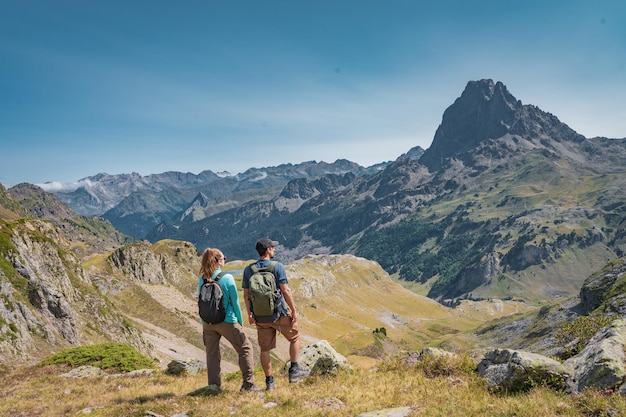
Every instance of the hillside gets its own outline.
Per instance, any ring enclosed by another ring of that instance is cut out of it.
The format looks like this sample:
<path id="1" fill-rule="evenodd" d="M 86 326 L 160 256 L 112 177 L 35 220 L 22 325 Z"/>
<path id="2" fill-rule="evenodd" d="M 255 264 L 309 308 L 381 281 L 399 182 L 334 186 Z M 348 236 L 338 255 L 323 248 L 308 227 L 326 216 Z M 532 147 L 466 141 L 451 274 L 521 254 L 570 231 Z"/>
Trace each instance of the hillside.
<path id="1" fill-rule="evenodd" d="M 341 354 L 367 362 L 384 357 L 399 349 L 415 348 L 428 345 L 447 345 L 451 347 L 462 348 L 477 344 L 470 332 L 487 317 L 497 317 L 528 310 L 527 306 L 513 302 L 494 301 L 475 308 L 453 310 L 407 290 L 396 283 L 376 263 L 352 256 L 323 255 L 310 257 L 285 265 L 299 311 L 304 340 L 310 342 L 320 339 L 329 340 Z M 120 248 L 106 257 L 94 258 L 85 264 L 91 278 L 113 303 L 154 346 L 163 363 L 174 358 L 180 358 L 182 353 L 202 360 L 203 356 L 195 295 L 197 266 L 199 262 L 195 248 L 187 243 L 174 241 L 161 241 L 154 245 L 140 243 Z M 374 346 L 373 330 L 382 327 L 387 329 L 388 342 L 385 351 L 378 351 Z M 240 289 L 241 270 L 247 261 L 232 261 L 227 264 L 227 269 L 233 270 Z M 279 346 L 276 352 L 280 361 L 288 358 L 287 343 L 279 338 Z M 252 340 L 256 340 L 256 333 L 252 327 L 247 330 Z M 232 352 L 225 356 L 234 361 L 236 355 Z"/>
<path id="2" fill-rule="evenodd" d="M 142 417 L 171 416 L 292 416 L 315 417 L 319 416 L 358 417 L 384 416 L 405 417 L 411 416 L 458 417 L 474 416 L 489 417 L 515 416 L 520 417 L 555 416 L 566 417 L 617 416 L 626 413 L 626 402 L 622 396 L 592 391 L 574 397 L 543 387 L 537 387 L 527 393 L 519 394 L 492 393 L 480 378 L 470 375 L 460 367 L 431 365 L 423 366 L 407 364 L 397 361 L 385 361 L 379 368 L 312 377 L 298 384 L 289 384 L 284 376 L 279 377 L 276 391 L 251 394 L 239 393 L 240 379 L 237 374 L 229 374 L 224 380 L 222 393 L 212 396 L 195 396 L 189 395 L 206 383 L 206 375 L 175 376 L 158 373 L 138 375 L 131 377 L 97 377 L 75 378 L 65 376 L 68 372 L 67 367 L 55 366 L 25 368 L 1 375 L 6 385 L 0 405 L 0 413 L 35 417 L 90 414 L 105 417 L 132 416 Z M 262 379 L 262 373 L 258 370 L 255 375 L 257 381 Z"/>

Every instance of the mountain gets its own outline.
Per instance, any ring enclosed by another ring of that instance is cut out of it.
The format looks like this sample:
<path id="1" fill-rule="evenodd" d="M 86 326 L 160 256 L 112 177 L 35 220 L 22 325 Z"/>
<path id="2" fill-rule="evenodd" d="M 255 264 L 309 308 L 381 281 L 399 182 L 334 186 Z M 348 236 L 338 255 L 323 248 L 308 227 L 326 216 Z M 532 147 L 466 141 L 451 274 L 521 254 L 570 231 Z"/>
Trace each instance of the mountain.
<path id="1" fill-rule="evenodd" d="M 253 242 L 261 235 L 281 241 L 277 254 L 285 263 L 301 317 L 304 340 L 325 339 L 355 363 L 372 361 L 401 350 L 413 350 L 428 345 L 459 351 L 490 344 L 523 347 L 563 355 L 574 341 L 563 344 L 551 334 L 564 334 L 567 322 L 598 325 L 606 317 L 623 315 L 623 255 L 626 248 L 625 140 L 581 137 L 551 114 L 517 102 L 501 83 L 485 80 L 470 83 L 464 94 L 468 104 L 492 100 L 488 118 L 481 113 L 466 118 L 466 129 L 484 137 L 466 137 L 473 145 L 464 148 L 455 142 L 457 136 L 437 135 L 439 152 L 431 161 L 416 148 L 374 173 L 348 170 L 282 179 L 272 173 L 270 183 L 248 182 L 221 198 L 212 198 L 201 189 L 175 187 L 174 197 L 189 189 L 189 205 L 153 230 L 155 241 L 129 241 L 105 219 L 78 215 L 53 195 L 24 183 L 0 193 L 0 364 L 31 363 L 65 347 L 119 340 L 161 360 L 161 366 L 171 359 L 203 358 L 201 335 L 194 298 L 201 250 L 207 245 L 220 247 L 230 260 L 228 268 L 239 282 L 242 268 L 255 256 Z M 449 115 L 473 113 L 475 104 L 464 110 L 462 99 L 445 111 Z M 225 348 L 225 372 L 235 371 L 236 354 Z M 442 121 L 441 132 L 452 132 L 459 119 L 451 116 Z M 275 354 L 282 361 L 288 357 L 288 347 L 281 337 Z M 180 233 L 179 240 L 161 239 L 157 233 Z M 249 177 L 263 180 L 264 174 L 256 171 Z M 254 339 L 256 331 L 245 325 L 246 332 Z M 490 117 L 507 118 L 501 124 Z M 502 132 L 492 126 L 508 126 Z"/>
<path id="2" fill-rule="evenodd" d="M 34 185 L 23 183 L 10 188 L 7 193 L 8 199 L 4 199 L 6 205 L 15 207 L 20 217 L 30 217 L 49 221 L 62 230 L 65 238 L 78 256 L 82 258 L 95 253 L 100 253 L 130 242 L 132 238 L 121 233 L 106 220 L 98 217 L 78 215 L 53 195 Z M 0 218 L 11 218 L 0 216 Z"/>
<path id="3" fill-rule="evenodd" d="M 461 95 L 444 113 L 442 122 L 436 131 L 432 144 L 425 152 L 419 161 L 433 171 L 440 169 L 445 161 L 474 149 L 489 139 L 498 139 L 508 135 L 522 137 L 529 139 L 562 142 L 580 142 L 585 139 L 555 117 L 533 106 L 524 105 L 511 94 L 501 82 L 494 83 L 490 80 L 470 81 Z"/>
<path id="4" fill-rule="evenodd" d="M 191 173 L 171 172 L 142 176 L 137 173 L 114 175 L 103 173 L 82 179 L 72 184 L 47 183 L 38 185 L 43 189 L 54 194 L 63 202 L 79 214 L 88 215 L 101 215 L 118 205 L 124 198 L 135 192 L 142 191 L 159 192 L 173 187 L 178 188 L 187 188 L 202 184 L 209 184 L 218 180 L 223 177 L 208 170 L 195 175 Z"/>
<path id="5" fill-rule="evenodd" d="M 419 159 L 401 156 L 376 174 L 352 177 L 326 177 L 330 186 L 323 189 L 314 180 L 304 179 L 290 182 L 277 197 L 261 202 L 252 202 L 185 224 L 162 223 L 146 236 L 153 241 L 167 237 L 190 241 L 198 247 L 218 246 L 231 258 L 254 257 L 253 243 L 259 236 L 268 236 L 281 242 L 279 253 L 283 260 L 290 261 L 312 253 L 348 253 L 377 261 L 386 270 L 403 280 L 417 283 L 429 297 L 453 305 L 458 299 L 517 298 L 534 303 L 574 294 L 588 275 L 626 252 L 626 237 L 623 232 L 626 215 L 626 139 L 584 138 L 553 115 L 516 99 L 500 81 L 481 80 L 469 82 L 461 95 L 445 112 L 432 144 Z"/>
<path id="6" fill-rule="evenodd" d="M 382 170 L 387 163 L 382 163 L 366 168 L 341 158 L 333 163 L 310 161 L 299 164 L 285 164 L 275 167 L 251 168 L 240 174 L 234 175 L 227 173 L 216 174 L 208 170 L 196 175 L 189 173 L 171 172 L 142 176 L 136 173 L 117 175 L 100 174 L 83 179 L 74 184 L 40 184 L 43 189 L 55 194 L 59 199 L 78 213 L 85 215 L 100 215 L 108 220 L 121 232 L 139 239 L 144 238 L 147 232 L 159 223 L 179 215 L 186 210 L 194 199 L 201 193 L 208 199 L 216 200 L 214 206 L 225 209 L 234 205 L 225 202 L 231 201 L 236 205 L 265 198 L 267 194 L 276 195 L 287 182 L 293 179 L 318 177 L 329 173 L 342 174 L 349 172 L 359 175 L 365 175 Z M 215 209 L 208 211 L 214 213 Z"/>

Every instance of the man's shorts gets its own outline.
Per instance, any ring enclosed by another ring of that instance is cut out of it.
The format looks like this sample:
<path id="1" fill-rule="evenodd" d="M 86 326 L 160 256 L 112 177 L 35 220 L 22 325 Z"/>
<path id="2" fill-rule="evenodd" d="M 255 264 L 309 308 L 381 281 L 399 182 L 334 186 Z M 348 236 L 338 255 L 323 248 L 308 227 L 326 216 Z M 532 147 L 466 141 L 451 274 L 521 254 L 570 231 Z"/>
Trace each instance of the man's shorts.
<path id="1" fill-rule="evenodd" d="M 261 351 L 268 351 L 276 347 L 276 332 L 280 332 L 291 344 L 299 339 L 299 330 L 293 330 L 292 316 L 281 316 L 279 319 L 271 323 L 256 323 L 259 346 Z"/>

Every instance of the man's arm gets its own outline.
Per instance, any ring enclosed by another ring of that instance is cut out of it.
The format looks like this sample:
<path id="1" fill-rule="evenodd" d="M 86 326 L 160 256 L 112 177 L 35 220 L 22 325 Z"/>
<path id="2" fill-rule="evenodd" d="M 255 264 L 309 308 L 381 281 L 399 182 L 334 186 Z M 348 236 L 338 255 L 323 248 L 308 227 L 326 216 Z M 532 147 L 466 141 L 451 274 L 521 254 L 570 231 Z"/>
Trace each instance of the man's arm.
<path id="1" fill-rule="evenodd" d="M 298 324 L 297 323 L 297 314 L 295 306 L 295 303 L 293 299 L 292 293 L 288 284 L 280 283 L 279 285 L 283 296 L 290 310 L 290 314 L 293 322 L 293 326 L 297 328 Z"/>
<path id="2" fill-rule="evenodd" d="M 252 312 L 250 298 L 250 293 L 249 288 L 243 288 L 243 294 L 245 306 L 250 325 L 255 325 L 255 321 Z"/>

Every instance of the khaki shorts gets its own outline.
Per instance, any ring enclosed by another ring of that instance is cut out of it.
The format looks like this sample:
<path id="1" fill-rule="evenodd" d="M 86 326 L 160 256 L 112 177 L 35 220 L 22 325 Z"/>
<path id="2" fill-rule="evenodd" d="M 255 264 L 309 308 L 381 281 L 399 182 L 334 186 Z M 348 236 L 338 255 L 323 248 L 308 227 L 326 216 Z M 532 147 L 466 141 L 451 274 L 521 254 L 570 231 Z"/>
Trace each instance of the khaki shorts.
<path id="1" fill-rule="evenodd" d="M 276 335 L 278 331 L 291 343 L 296 342 L 299 338 L 299 330 L 294 330 L 292 326 L 292 316 L 281 316 L 279 319 L 271 323 L 256 323 L 259 346 L 261 351 L 268 351 L 276 347 Z"/>

